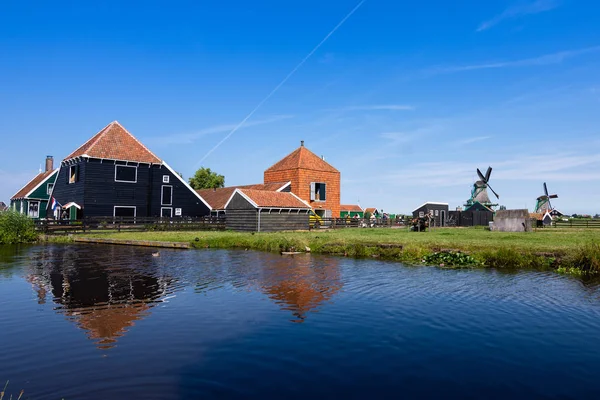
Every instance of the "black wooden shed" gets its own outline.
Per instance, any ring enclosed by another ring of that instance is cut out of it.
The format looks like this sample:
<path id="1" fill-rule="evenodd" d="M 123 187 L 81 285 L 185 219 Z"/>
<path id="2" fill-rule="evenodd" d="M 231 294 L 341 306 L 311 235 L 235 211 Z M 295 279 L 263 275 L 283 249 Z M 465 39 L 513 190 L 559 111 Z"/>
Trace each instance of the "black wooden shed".
<path id="1" fill-rule="evenodd" d="M 434 202 L 427 202 L 413 210 L 413 218 L 423 217 L 428 214 L 430 214 L 433 216 L 434 226 L 438 227 L 445 226 L 448 215 L 448 203 Z"/>
<path id="2" fill-rule="evenodd" d="M 278 192 L 250 189 L 236 189 L 231 196 L 225 207 L 227 228 L 239 231 L 255 231 L 260 232 L 290 230 L 309 230 L 309 216 L 310 206 L 291 192 Z"/>

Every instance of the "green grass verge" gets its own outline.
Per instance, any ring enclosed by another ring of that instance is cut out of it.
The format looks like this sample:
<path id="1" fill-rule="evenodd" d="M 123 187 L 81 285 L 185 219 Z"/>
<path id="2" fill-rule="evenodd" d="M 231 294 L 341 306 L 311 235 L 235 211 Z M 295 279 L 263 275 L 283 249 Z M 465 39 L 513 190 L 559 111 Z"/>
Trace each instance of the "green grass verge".
<path id="1" fill-rule="evenodd" d="M 256 233 L 198 231 L 194 232 L 114 232 L 89 234 L 85 237 L 176 242 L 188 242 L 198 248 L 248 249 L 272 252 L 295 250 L 302 251 L 308 246 L 312 253 L 340 255 L 352 257 L 374 257 L 399 261 L 411 264 L 442 264 L 446 267 L 461 266 L 489 267 L 507 269 L 553 269 L 563 273 L 584 274 L 600 273 L 600 230 L 552 229 L 541 229 L 535 232 L 519 233 L 493 232 L 478 228 L 448 228 L 419 233 L 401 229 L 374 228 L 370 229 L 345 229 L 296 232 Z"/>

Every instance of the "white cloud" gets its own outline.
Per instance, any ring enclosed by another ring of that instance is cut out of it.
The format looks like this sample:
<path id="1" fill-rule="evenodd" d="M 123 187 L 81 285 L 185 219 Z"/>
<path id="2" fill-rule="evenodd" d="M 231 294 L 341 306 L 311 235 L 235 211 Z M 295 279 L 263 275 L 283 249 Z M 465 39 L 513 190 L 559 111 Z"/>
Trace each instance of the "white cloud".
<path id="1" fill-rule="evenodd" d="M 428 72 L 433 75 L 438 74 L 459 72 L 486 69 L 493 69 L 515 67 L 540 66 L 554 64 L 558 64 L 570 58 L 586 54 L 600 51 L 600 45 L 581 49 L 570 50 L 548 54 L 537 57 L 529 58 L 518 60 L 476 64 L 457 66 L 441 67 L 430 69 Z"/>
<path id="2" fill-rule="evenodd" d="M 552 10 L 559 6 L 559 2 L 555 0 L 537 0 L 533 2 L 518 4 L 508 8 L 491 19 L 480 24 L 476 31 L 479 32 L 486 30 L 508 19 L 515 19 L 523 16 L 536 14 Z"/>
<path id="3" fill-rule="evenodd" d="M 175 134 L 158 137 L 153 137 L 145 138 L 144 142 L 151 146 L 163 146 L 175 144 L 189 144 L 194 142 L 200 138 L 207 135 L 229 132 L 237 126 L 237 124 L 223 124 L 201 129 L 191 133 Z M 277 115 L 272 117 L 260 120 L 247 122 L 241 127 L 238 129 L 244 129 L 254 126 L 267 124 L 287 119 L 293 118 L 293 115 Z"/>

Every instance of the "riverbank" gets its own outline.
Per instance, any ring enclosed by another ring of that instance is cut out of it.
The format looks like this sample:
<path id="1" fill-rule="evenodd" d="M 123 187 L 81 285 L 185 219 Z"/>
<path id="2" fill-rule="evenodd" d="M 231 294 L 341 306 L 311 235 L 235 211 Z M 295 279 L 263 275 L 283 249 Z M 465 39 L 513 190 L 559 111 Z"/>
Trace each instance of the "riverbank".
<path id="1" fill-rule="evenodd" d="M 488 267 L 510 269 L 523 269 L 554 270 L 575 275 L 600 273 L 600 230 L 544 229 L 528 233 L 506 233 L 474 228 L 456 228 L 438 229 L 431 232 L 416 233 L 401 229 L 381 229 L 348 229 L 295 232 L 262 233 L 220 232 L 112 232 L 89 234 L 82 237 L 111 239 L 190 243 L 195 248 L 243 249 L 273 252 L 292 251 L 305 251 L 308 247 L 312 253 L 359 257 L 371 257 L 399 261 L 410 264 L 421 264 L 440 265 L 444 267 Z M 65 237 L 49 237 L 50 241 L 66 241 Z"/>

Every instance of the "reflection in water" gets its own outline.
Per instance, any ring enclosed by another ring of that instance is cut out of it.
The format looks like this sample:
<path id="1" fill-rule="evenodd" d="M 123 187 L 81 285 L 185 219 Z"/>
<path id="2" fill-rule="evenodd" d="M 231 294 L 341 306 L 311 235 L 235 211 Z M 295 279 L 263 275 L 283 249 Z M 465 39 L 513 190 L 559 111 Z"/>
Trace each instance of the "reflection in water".
<path id="1" fill-rule="evenodd" d="M 282 309 L 291 311 L 296 318 L 292 321 L 302 323 L 310 310 L 314 310 L 321 304 L 331 299 L 342 287 L 337 258 L 328 258 L 325 264 L 317 265 L 312 257 L 307 254 L 291 259 L 287 257 L 282 257 L 278 259 L 274 259 L 264 267 L 260 283 L 261 290 L 282 307 Z"/>
<path id="2" fill-rule="evenodd" d="M 143 272 L 134 263 L 141 258 L 148 258 L 150 253 L 137 250 L 111 247 L 102 248 L 102 253 L 94 246 L 88 248 L 78 247 L 49 247 L 40 252 L 34 261 L 26 278 L 32 285 L 37 294 L 37 300 L 40 305 L 45 303 L 48 293 L 52 293 L 52 300 L 60 306 L 55 309 L 66 316 L 87 332 L 89 338 L 98 344 L 99 348 L 112 348 L 120 336 L 124 335 L 134 322 L 148 315 L 150 308 L 167 295 L 169 284 L 174 280 L 162 275 L 148 262 Z"/>

